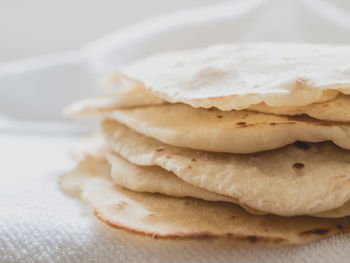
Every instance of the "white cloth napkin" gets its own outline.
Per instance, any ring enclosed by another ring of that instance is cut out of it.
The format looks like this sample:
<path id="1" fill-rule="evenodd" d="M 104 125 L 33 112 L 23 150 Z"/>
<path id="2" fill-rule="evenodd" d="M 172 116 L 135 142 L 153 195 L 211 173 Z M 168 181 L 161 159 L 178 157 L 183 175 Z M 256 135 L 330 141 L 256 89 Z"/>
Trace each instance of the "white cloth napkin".
<path id="1" fill-rule="evenodd" d="M 304 246 L 278 247 L 236 243 L 228 240 L 222 241 L 209 240 L 191 241 L 153 239 L 113 229 L 94 218 L 90 207 L 84 206 L 82 201 L 76 200 L 63 194 L 58 188 L 57 183 L 58 174 L 48 174 L 44 177 L 38 178 L 34 181 L 21 186 L 14 186 L 0 191 L 0 263 L 15 262 L 120 262 L 192 262 L 211 262 L 215 263 L 228 262 L 349 262 L 350 256 L 350 235 L 339 235 Z"/>

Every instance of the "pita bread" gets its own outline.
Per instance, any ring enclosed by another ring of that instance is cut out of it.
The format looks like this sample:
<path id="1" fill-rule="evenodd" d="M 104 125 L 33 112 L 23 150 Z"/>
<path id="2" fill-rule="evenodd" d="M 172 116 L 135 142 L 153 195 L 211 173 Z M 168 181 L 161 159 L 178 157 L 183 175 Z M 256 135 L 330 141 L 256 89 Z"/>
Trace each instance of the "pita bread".
<path id="1" fill-rule="evenodd" d="M 350 200 L 350 152 L 337 147 L 330 143 L 309 144 L 300 142 L 276 150 L 246 155 L 204 152 L 167 145 L 154 139 L 140 134 L 114 121 L 107 120 L 102 123 L 102 130 L 106 137 L 109 146 L 116 152 L 134 164 L 146 166 L 152 166 L 157 165 L 175 174 L 183 180 L 188 183 L 211 192 L 237 199 L 241 203 L 256 210 L 283 216 L 292 216 L 321 213 L 340 207 Z"/>
<path id="2" fill-rule="evenodd" d="M 251 153 L 274 149 L 287 145 L 296 141 L 318 142 L 331 140 L 339 146 L 346 149 L 350 149 L 350 125 L 343 123 L 336 123 L 320 121 L 305 116 L 301 117 L 292 117 L 271 115 L 242 110 L 240 111 L 222 111 L 215 109 L 208 110 L 204 109 L 194 108 L 184 104 L 166 104 L 166 105 L 137 108 L 113 111 L 107 114 L 107 118 L 114 119 L 143 134 L 154 138 L 167 144 L 188 148 L 214 152 L 245 153 Z"/>
<path id="3" fill-rule="evenodd" d="M 156 237 L 171 238 L 225 238 L 252 242 L 276 243 L 281 244 L 285 243 L 294 244 L 307 243 L 328 236 L 343 232 L 347 232 L 350 227 L 350 222 L 348 218 L 340 219 L 320 219 L 307 217 L 284 218 L 276 216 L 258 216 L 249 214 L 237 206 L 221 202 L 209 202 L 188 198 L 174 198 L 161 195 L 138 193 L 126 190 L 114 185 L 108 177 L 109 165 L 104 161 L 89 158 L 80 163 L 78 167 L 61 177 L 61 185 L 64 190 L 75 193 L 80 192 L 82 198 L 90 203 L 94 210 L 94 214 L 102 221 L 113 227 L 119 228 Z"/>
<path id="4" fill-rule="evenodd" d="M 323 100 L 334 98 L 338 92 L 350 95 L 350 46 L 343 45 L 310 44 L 292 43 L 243 43 L 239 44 L 218 45 L 200 49 L 170 52 L 154 55 L 131 64 L 121 69 L 119 79 L 126 77 L 147 88 L 154 94 L 172 103 L 181 102 L 196 107 L 210 108 L 215 107 L 225 111 L 234 109 L 241 110 L 263 102 L 269 106 L 302 106 Z"/>

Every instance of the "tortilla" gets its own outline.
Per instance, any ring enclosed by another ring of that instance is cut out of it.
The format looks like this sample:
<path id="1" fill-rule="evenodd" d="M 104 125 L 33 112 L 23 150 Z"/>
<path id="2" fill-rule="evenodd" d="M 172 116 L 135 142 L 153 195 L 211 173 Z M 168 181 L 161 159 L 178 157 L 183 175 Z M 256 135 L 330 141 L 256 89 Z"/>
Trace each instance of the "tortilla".
<path id="1" fill-rule="evenodd" d="M 129 190 L 137 192 L 158 193 L 175 197 L 191 197 L 208 201 L 219 201 L 237 204 L 245 208 L 248 212 L 261 215 L 266 213 L 255 210 L 241 204 L 237 200 L 206 191 L 185 182 L 170 172 L 157 166 L 148 167 L 142 166 L 137 166 L 125 160 L 116 154 L 109 152 L 106 157 L 110 164 L 111 168 L 111 176 L 114 182 L 118 185 Z"/>
<path id="2" fill-rule="evenodd" d="M 258 113 L 244 110 L 238 111 L 222 111 L 215 109 L 210 110 L 194 108 L 184 104 L 166 104 L 166 105 L 143 107 L 131 109 L 118 110 L 106 114 L 107 118 L 114 119 L 147 136 L 152 137 L 164 143 L 176 146 L 214 152 L 243 153 L 252 153 L 279 148 L 294 142 L 298 140 L 310 142 L 319 142 L 331 140 L 339 146 L 345 149 L 350 149 L 350 125 L 345 123 L 339 123 L 319 121 L 305 116 L 297 117 L 278 116 L 269 114 Z"/>
<path id="3" fill-rule="evenodd" d="M 94 116 L 98 116 L 102 113 L 110 111 L 115 109 L 128 108 L 139 106 L 150 105 L 155 105 L 165 103 L 165 101 L 151 94 L 144 89 L 137 86 L 127 87 L 114 90 L 112 94 L 106 95 L 97 96 L 80 100 L 75 102 L 68 106 L 64 110 L 64 115 L 70 118 L 75 118 L 80 119 L 89 117 Z"/>
<path id="4" fill-rule="evenodd" d="M 69 154 L 71 158 L 75 161 L 79 162 L 83 160 L 87 155 L 92 156 L 98 159 L 104 158 L 106 153 L 108 149 L 107 145 L 105 143 L 104 136 L 98 131 L 97 131 L 90 134 L 85 135 L 80 138 L 77 139 L 70 148 L 69 150 Z"/>
<path id="5" fill-rule="evenodd" d="M 305 114 L 313 118 L 320 120 L 338 122 L 350 122 L 350 96 L 341 94 L 339 94 L 335 99 L 328 101 L 320 103 L 315 103 L 304 106 L 298 107 L 292 106 L 270 107 L 263 103 L 252 105 L 247 109 L 259 112 L 279 115 L 296 116 Z"/>
<path id="6" fill-rule="evenodd" d="M 121 82 L 126 78 L 134 80 L 135 85 L 143 86 L 154 94 L 172 103 L 180 102 L 196 107 L 210 108 L 215 107 L 223 111 L 245 109 L 252 105 L 264 103 L 270 106 L 302 106 L 334 98 L 339 93 L 350 94 L 350 45 L 342 45 L 310 44 L 292 43 L 242 43 L 236 44 L 217 45 L 201 49 L 169 52 L 157 54 L 135 62 L 120 69 L 119 73 L 115 75 L 115 80 Z"/>
<path id="7" fill-rule="evenodd" d="M 322 213 L 342 206 L 350 200 L 350 152 L 337 147 L 331 143 L 308 144 L 300 142 L 275 150 L 247 155 L 204 152 L 167 145 L 154 139 L 140 134 L 114 121 L 106 120 L 102 124 L 102 130 L 110 147 L 129 161 L 137 165 L 148 166 L 157 165 L 175 174 L 183 180 L 188 183 L 211 192 L 236 199 L 244 205 L 263 212 L 284 216 L 292 216 Z"/>
<path id="8" fill-rule="evenodd" d="M 153 194 L 138 193 L 126 190 L 114 185 L 109 178 L 108 172 L 110 167 L 106 161 L 89 158 L 81 162 L 77 167 L 60 178 L 61 186 L 67 192 L 80 193 L 83 199 L 87 201 L 92 205 L 95 215 L 102 221 L 113 227 L 119 228 L 154 237 L 169 238 L 193 238 L 197 239 L 210 238 L 224 238 L 258 243 L 297 244 L 306 243 L 339 233 L 346 232 L 350 229 L 350 222 L 348 218 L 340 219 L 320 219 L 307 217 L 284 218 L 276 216 L 262 216 L 252 215 L 237 206 L 221 202 L 210 202 L 189 198 L 176 198 Z"/>

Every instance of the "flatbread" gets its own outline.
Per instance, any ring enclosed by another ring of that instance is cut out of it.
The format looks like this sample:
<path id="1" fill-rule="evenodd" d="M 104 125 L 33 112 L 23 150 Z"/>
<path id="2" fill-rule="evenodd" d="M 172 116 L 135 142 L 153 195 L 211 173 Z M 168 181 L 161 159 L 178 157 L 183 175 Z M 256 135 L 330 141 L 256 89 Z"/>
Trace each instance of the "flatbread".
<path id="1" fill-rule="evenodd" d="M 305 114 L 311 117 L 319 120 L 339 122 L 350 122 L 350 96 L 341 94 L 340 93 L 337 97 L 332 100 L 320 103 L 315 103 L 304 106 L 297 107 L 293 106 L 270 107 L 264 103 L 261 103 L 256 105 L 252 105 L 247 109 L 251 110 L 264 113 L 269 113 L 279 115 L 296 116 Z"/>
<path id="2" fill-rule="evenodd" d="M 109 152 L 106 157 L 111 166 L 111 176 L 116 184 L 127 189 L 138 192 L 159 193 L 175 197 L 192 197 L 209 201 L 222 201 L 236 203 L 233 199 L 215 194 L 188 184 L 170 172 L 157 166 L 151 166 L 147 167 L 137 166 L 123 159 L 117 155 Z"/>
<path id="3" fill-rule="evenodd" d="M 107 114 L 107 118 L 114 119 L 143 134 L 154 138 L 167 144 L 188 148 L 214 152 L 243 153 L 252 153 L 274 149 L 287 145 L 296 141 L 318 142 L 331 140 L 339 146 L 345 149 L 350 149 L 350 124 L 319 121 L 305 116 L 297 117 L 278 116 L 269 114 L 258 113 L 244 110 L 238 111 L 221 111 L 217 109 L 206 110 L 208 109 L 193 108 L 184 104 L 168 104 L 164 105 L 144 107 L 114 111 Z"/>
<path id="4" fill-rule="evenodd" d="M 156 95 L 172 103 L 182 102 L 195 107 L 211 108 L 215 107 L 225 111 L 234 109 L 238 111 L 263 102 L 270 106 L 302 106 L 317 102 L 334 98 L 338 92 L 350 95 L 350 46 L 344 45 L 311 44 L 291 43 L 242 43 L 236 44 L 218 45 L 200 49 L 170 52 L 158 54 L 135 62 L 122 68 L 115 79 L 121 81 L 125 78 L 134 80 L 137 85 L 142 85 Z"/>
<path id="5" fill-rule="evenodd" d="M 161 195 L 138 193 L 126 190 L 114 185 L 108 174 L 109 167 L 106 161 L 89 158 L 81 162 L 78 167 L 61 177 L 60 182 L 62 188 L 66 191 L 81 194 L 82 198 L 90 203 L 94 210 L 94 214 L 102 221 L 113 227 L 119 228 L 154 237 L 171 238 L 224 238 L 244 241 L 283 244 L 297 244 L 306 243 L 339 233 L 346 232 L 350 229 L 350 222 L 348 218 L 340 219 L 319 219 L 307 217 L 284 218 L 276 216 L 258 216 L 249 214 L 239 207 L 222 202 L 210 202 L 188 198 L 174 198 Z"/>
<path id="6" fill-rule="evenodd" d="M 137 165 L 150 166 L 157 165 L 175 174 L 186 182 L 208 191 L 236 199 L 243 204 L 259 211 L 284 216 L 292 216 L 322 213 L 345 205 L 350 199 L 350 152 L 337 147 L 331 143 L 310 144 L 299 142 L 276 150 L 246 155 L 204 152 L 167 145 L 154 139 L 140 134 L 114 121 L 106 120 L 102 124 L 102 130 L 110 147 L 129 161 Z"/>
<path id="7" fill-rule="evenodd" d="M 113 94 L 97 96 L 80 100 L 73 103 L 65 108 L 63 114 L 67 117 L 80 119 L 94 116 L 98 116 L 102 113 L 110 111 L 115 109 L 128 108 L 139 106 L 150 105 L 156 105 L 160 104 L 165 103 L 165 101 L 151 94 L 144 89 L 137 86 L 126 87 L 113 90 Z"/>
<path id="8" fill-rule="evenodd" d="M 127 161 L 116 154 L 109 151 L 106 156 L 106 157 L 110 164 L 111 168 L 111 176 L 114 182 L 118 185 L 129 190 L 138 192 L 157 193 L 175 197 L 191 197 L 208 201 L 219 201 L 237 204 L 245 208 L 248 212 L 261 215 L 265 213 L 252 209 L 241 204 L 237 200 L 210 192 L 191 185 L 185 182 L 170 172 L 157 166 L 152 166 L 148 167 L 144 166 L 137 166 Z"/>
<path id="9" fill-rule="evenodd" d="M 71 158 L 75 161 L 79 162 L 83 160 L 88 155 L 100 159 L 105 157 L 106 152 L 108 149 L 107 145 L 105 143 L 104 136 L 98 131 L 85 135 L 80 138 L 77 139 L 72 145 L 69 150 L 69 154 Z"/>
<path id="10" fill-rule="evenodd" d="M 118 185 L 129 190 L 137 192 L 158 193 L 175 197 L 191 197 L 208 201 L 219 201 L 237 204 L 241 206 L 250 213 L 258 215 L 264 215 L 265 213 L 251 208 L 241 204 L 238 200 L 220 195 L 198 188 L 183 181 L 173 173 L 170 172 L 157 166 L 141 166 L 135 165 L 125 160 L 115 153 L 109 152 L 106 157 L 110 164 L 111 168 L 111 176 L 114 182 Z M 325 218 L 336 218 L 350 216 L 350 201 L 341 206 L 341 207 L 321 213 L 308 215 L 311 216 Z"/>
<path id="11" fill-rule="evenodd" d="M 168 102 L 153 95 L 144 89 L 137 86 L 133 86 L 128 89 L 125 88 L 121 89 L 116 88 L 113 94 L 88 98 L 73 103 L 65 109 L 64 113 L 67 117 L 79 119 L 100 116 L 105 113 L 120 109 L 165 104 Z M 262 103 L 248 107 L 247 110 L 257 111 L 257 112 L 291 116 L 304 115 L 304 114 L 316 119 L 328 121 L 343 122 L 350 122 L 350 96 L 340 94 L 331 100 L 311 104 L 304 106 L 290 106 L 272 107 Z"/>

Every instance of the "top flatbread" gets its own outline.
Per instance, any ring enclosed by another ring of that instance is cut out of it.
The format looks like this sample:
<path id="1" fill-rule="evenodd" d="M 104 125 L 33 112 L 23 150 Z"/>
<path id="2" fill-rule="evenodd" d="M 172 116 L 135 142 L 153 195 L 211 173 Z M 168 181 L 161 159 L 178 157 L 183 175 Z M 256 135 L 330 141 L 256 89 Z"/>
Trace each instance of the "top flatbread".
<path id="1" fill-rule="evenodd" d="M 166 101 L 159 98 L 139 86 L 135 86 L 127 89 L 120 89 L 116 88 L 111 95 L 98 96 L 77 101 L 67 107 L 64 112 L 67 117 L 80 119 L 101 115 L 101 114 L 115 110 L 128 108 L 166 104 Z M 290 116 L 307 115 L 316 119 L 328 121 L 346 122 L 350 122 L 350 96 L 340 94 L 331 100 L 311 104 L 303 106 L 288 106 L 272 107 L 262 103 L 248 107 L 248 110 L 279 115 L 286 115 Z M 107 83 L 113 86 L 113 80 Z"/>
<path id="2" fill-rule="evenodd" d="M 273 43 L 245 44 L 218 45 L 202 49 L 172 52 L 155 55 L 136 62 L 121 69 L 119 77 L 114 77 L 115 81 L 120 82 L 132 79 L 140 86 L 144 86 L 155 94 L 170 102 L 180 102 L 188 104 L 194 107 L 202 107 L 207 108 L 216 107 L 222 110 L 243 109 L 263 102 L 270 106 L 304 106 L 318 101 L 331 100 L 338 91 L 345 94 L 350 94 L 350 46 L 344 45 L 304 44 L 291 43 L 287 44 Z"/>

